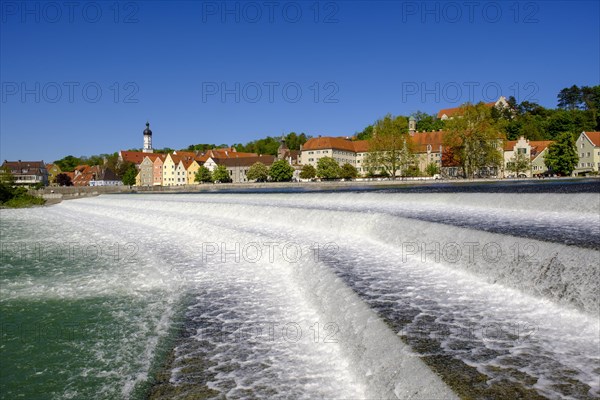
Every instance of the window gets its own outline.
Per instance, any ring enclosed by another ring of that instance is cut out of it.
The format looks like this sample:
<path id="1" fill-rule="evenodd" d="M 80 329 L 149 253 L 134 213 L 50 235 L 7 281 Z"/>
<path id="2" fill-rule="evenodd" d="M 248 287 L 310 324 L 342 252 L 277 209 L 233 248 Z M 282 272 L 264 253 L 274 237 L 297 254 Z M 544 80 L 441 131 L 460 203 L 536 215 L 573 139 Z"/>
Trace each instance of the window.
<path id="1" fill-rule="evenodd" d="M 517 150 L 518 154 L 525 154 L 527 153 L 527 149 L 525 148 L 518 148 Z"/>
<path id="2" fill-rule="evenodd" d="M 580 156 L 581 158 L 585 157 L 585 153 L 582 152 Z"/>
<path id="3" fill-rule="evenodd" d="M 589 152 L 587 152 L 587 157 L 590 157 L 591 155 L 591 153 Z"/>

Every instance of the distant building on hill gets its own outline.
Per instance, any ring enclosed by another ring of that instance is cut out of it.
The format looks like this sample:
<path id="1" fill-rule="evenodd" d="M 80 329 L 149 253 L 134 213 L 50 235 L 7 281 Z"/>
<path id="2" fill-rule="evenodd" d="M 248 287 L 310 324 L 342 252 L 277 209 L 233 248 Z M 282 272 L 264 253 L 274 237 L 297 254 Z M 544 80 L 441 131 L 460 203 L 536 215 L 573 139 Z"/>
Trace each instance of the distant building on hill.
<path id="1" fill-rule="evenodd" d="M 462 107 L 455 107 L 453 108 L 449 108 L 440 110 L 437 115 L 437 118 L 443 120 L 453 119 L 455 117 L 459 116 L 462 111 Z M 485 103 L 485 105 L 491 108 L 494 107 L 500 108 L 508 107 L 508 102 L 504 96 L 500 96 L 498 100 L 494 102 Z"/>

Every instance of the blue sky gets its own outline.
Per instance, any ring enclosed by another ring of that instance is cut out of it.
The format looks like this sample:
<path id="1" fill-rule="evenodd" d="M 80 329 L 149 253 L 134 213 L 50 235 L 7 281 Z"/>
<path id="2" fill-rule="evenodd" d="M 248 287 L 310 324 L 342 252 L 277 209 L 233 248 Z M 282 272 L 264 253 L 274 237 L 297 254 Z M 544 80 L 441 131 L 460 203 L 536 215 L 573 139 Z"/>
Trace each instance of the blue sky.
<path id="1" fill-rule="evenodd" d="M 156 147 L 182 148 L 195 143 L 236 143 L 294 131 L 314 135 L 350 135 L 388 113 L 407 115 L 418 110 L 432 113 L 470 101 L 492 101 L 501 93 L 555 108 L 557 91 L 571 85 L 597 85 L 600 81 L 600 11 L 598 2 L 522 1 L 431 2 L 409 1 L 282 1 L 228 2 L 125 1 L 69 2 L 0 2 L 0 42 L 0 158 L 53 161 L 66 155 L 92 155 L 142 146 L 142 133 L 146 120 L 150 121 Z"/>

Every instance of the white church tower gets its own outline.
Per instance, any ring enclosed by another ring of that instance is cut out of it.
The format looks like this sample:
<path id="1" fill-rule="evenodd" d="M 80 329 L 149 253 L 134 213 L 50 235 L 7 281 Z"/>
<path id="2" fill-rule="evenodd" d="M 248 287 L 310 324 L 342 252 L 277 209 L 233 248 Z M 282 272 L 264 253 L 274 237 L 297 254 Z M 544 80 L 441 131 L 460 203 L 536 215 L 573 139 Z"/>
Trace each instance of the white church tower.
<path id="1" fill-rule="evenodd" d="M 153 153 L 152 142 L 152 132 L 149 127 L 149 122 L 146 123 L 146 128 L 143 132 L 144 139 L 143 150 L 144 153 Z"/>

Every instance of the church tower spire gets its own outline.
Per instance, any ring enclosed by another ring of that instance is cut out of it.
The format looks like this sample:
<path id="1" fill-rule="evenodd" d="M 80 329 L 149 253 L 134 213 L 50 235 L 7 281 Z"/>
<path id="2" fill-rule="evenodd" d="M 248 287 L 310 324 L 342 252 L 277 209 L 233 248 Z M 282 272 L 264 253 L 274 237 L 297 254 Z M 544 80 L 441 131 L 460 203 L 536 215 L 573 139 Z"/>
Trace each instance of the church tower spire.
<path id="1" fill-rule="evenodd" d="M 146 128 L 143 132 L 144 141 L 143 144 L 143 152 L 146 153 L 153 153 L 152 142 L 152 132 L 149 127 L 149 122 L 146 122 Z"/>

